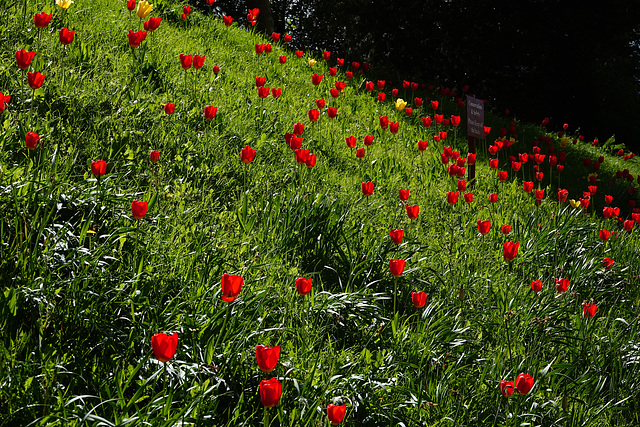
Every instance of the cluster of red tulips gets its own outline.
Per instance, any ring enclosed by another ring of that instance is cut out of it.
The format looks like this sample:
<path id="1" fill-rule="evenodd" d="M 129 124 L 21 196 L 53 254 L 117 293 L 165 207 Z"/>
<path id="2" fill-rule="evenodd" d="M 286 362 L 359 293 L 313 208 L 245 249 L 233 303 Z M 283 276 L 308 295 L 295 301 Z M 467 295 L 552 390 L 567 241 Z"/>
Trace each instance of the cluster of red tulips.
<path id="1" fill-rule="evenodd" d="M 512 121 L 509 127 L 500 129 L 499 136 L 487 149 L 490 157 L 488 161 L 489 168 L 495 171 L 496 186 L 508 180 L 510 167 L 513 176 L 523 175 L 522 189 L 526 195 L 532 194 L 534 204 L 539 207 L 545 198 L 542 181 L 564 171 L 566 156 L 564 150 L 556 153 L 552 138 L 541 134 L 533 143 L 530 151 L 507 155 L 508 151 L 518 139 L 516 124 Z M 400 133 L 400 120 L 412 120 L 417 116 L 425 129 L 433 129 L 433 144 L 437 146 L 447 140 L 452 132 L 456 132 L 462 121 L 459 113 L 447 116 L 437 113 L 442 110 L 440 100 L 418 97 L 415 92 L 427 87 L 414 82 L 402 81 L 402 89 L 412 91 L 409 103 L 398 97 L 400 89 L 392 88 L 390 92 L 400 118 L 394 121 L 387 116 L 378 116 L 378 123 L 382 134 L 387 129 L 394 135 Z M 475 201 L 465 178 L 467 167 L 476 164 L 476 153 L 465 154 L 449 146 L 444 146 L 436 151 L 455 189 L 446 192 L 446 202 L 455 210 L 460 194 L 469 206 Z M 302 148 L 305 123 L 298 122 L 293 125 L 293 133 L 285 133 L 285 142 L 293 152 L 300 169 L 316 166 L 317 156 Z M 160 362 L 166 363 L 173 358 L 177 350 L 178 334 L 155 333 L 151 339 L 152 352 Z M 571 200 L 572 207 L 587 209 L 597 192 L 597 172 L 605 158 L 594 161 L 587 157 L 583 163 L 591 173 L 587 189 L 577 201 Z M 265 408 L 277 406 L 282 393 L 282 384 L 276 377 L 260 381 L 259 394 Z M 521 372 L 514 381 L 500 381 L 500 392 L 507 398 L 515 392 L 521 395 L 527 395 L 534 386 L 533 376 Z M 276 369 L 281 350 L 279 346 L 273 347 L 258 345 L 256 349 L 256 360 L 260 370 L 268 374 Z M 634 209 L 631 220 L 619 218 L 621 208 L 609 206 L 613 201 L 612 195 L 605 195 L 604 219 L 619 221 L 625 231 L 631 232 L 636 222 L 640 225 L 640 210 Z M 245 280 L 239 275 L 224 274 L 221 279 L 221 299 L 231 304 L 239 295 Z M 338 112 L 337 107 L 326 105 L 325 98 L 316 98 L 307 113 L 310 128 L 325 113 L 329 119 L 336 119 Z M 140 47 L 147 37 L 147 33 L 158 29 L 162 18 L 149 17 L 143 24 L 144 30 L 128 31 L 128 43 L 132 49 Z M 329 68 L 329 77 L 336 77 L 338 67 L 344 67 L 347 81 L 351 81 L 356 73 L 364 74 L 369 69 L 369 64 L 356 62 L 347 63 L 343 58 L 337 58 L 335 68 Z M 410 220 L 419 218 L 419 204 L 409 204 L 410 189 L 398 189 L 400 205 Z M 259 99 L 265 99 L 270 95 L 277 100 L 282 94 L 282 88 L 266 88 L 266 77 L 256 76 L 255 81 Z M 180 54 L 180 65 L 184 70 L 204 68 L 205 55 Z M 127 0 L 126 7 L 141 19 L 148 17 L 153 7 L 146 1 Z M 379 80 L 374 84 L 371 80 L 365 83 L 366 92 L 377 91 L 374 98 L 382 104 L 387 101 L 386 80 Z M 24 73 L 29 69 L 37 52 L 21 49 L 15 53 L 17 67 Z M 327 416 L 332 425 L 340 424 L 345 417 L 346 405 L 328 404 Z M 343 95 L 349 82 L 335 80 L 324 94 L 331 103 Z M 510 264 L 518 254 L 520 242 L 504 241 L 502 247 L 504 260 Z M 148 202 L 135 200 L 131 204 L 131 214 L 136 221 L 147 216 Z M 406 260 L 390 258 L 388 262 L 391 275 L 395 278 L 401 277 L 405 272 Z M 358 139 L 355 135 L 344 136 L 347 147 L 360 159 L 365 158 L 365 148 L 358 146 Z M 91 161 L 90 169 L 98 184 L 107 171 L 106 160 Z M 296 292 L 303 297 L 312 291 L 312 278 L 298 277 L 295 282 Z M 26 72 L 28 86 L 34 91 L 43 85 L 46 76 L 39 72 Z M 311 76 L 311 85 L 319 92 L 331 79 L 315 71 Z M 248 145 L 240 150 L 240 163 L 248 164 L 254 161 L 257 151 Z M 456 96 L 456 90 L 441 88 L 440 97 L 454 100 L 458 108 L 464 108 L 464 99 Z M 35 131 L 26 132 L 25 146 L 30 150 L 36 149 L 40 143 L 40 137 Z M 413 305 L 417 308 L 425 307 L 427 294 L 421 290 L 410 293 Z M 369 180 L 361 182 L 360 190 L 365 198 L 374 196 L 375 183 Z M 40 13 L 33 18 L 37 29 L 49 26 L 52 15 Z M 62 27 L 59 31 L 60 44 L 67 45 L 73 42 L 75 33 Z M 492 226 L 491 220 L 477 220 L 477 230 L 483 237 L 490 234 Z M 582 305 L 584 318 L 593 318 L 597 311 L 596 303 L 584 301 Z M 405 230 L 392 228 L 388 234 L 395 245 L 402 245 Z M 557 293 L 566 293 L 570 284 L 568 278 L 554 278 Z M 205 120 L 214 120 L 219 108 L 208 104 L 203 110 Z M 617 230 L 600 229 L 598 235 L 602 243 L 617 235 Z M 259 55 L 272 52 L 272 44 L 254 44 L 254 52 Z M 252 8 L 247 15 L 247 21 L 255 26 L 260 10 Z M 616 174 L 617 178 L 632 182 L 636 179 L 626 169 Z M 368 151 L 375 139 L 374 135 L 365 134 L 361 139 Z M 4 111 L 11 97 L 0 93 L 0 114 Z M 536 294 L 543 290 L 542 280 L 532 280 L 531 289 Z M 565 203 L 568 198 L 568 190 L 558 188 L 558 202 Z M 160 160 L 160 153 L 153 149 L 149 154 L 149 160 L 153 165 Z M 605 257 L 601 260 L 603 268 L 608 270 L 614 267 L 615 261 Z M 175 112 L 175 104 L 168 102 L 162 105 L 167 116 Z M 504 237 L 511 234 L 511 224 L 500 224 L 500 230 Z M 428 140 L 420 140 L 417 146 L 421 153 L 428 149 Z M 191 7 L 184 5 L 181 17 L 184 21 L 191 13 Z M 489 203 L 498 203 L 498 193 L 489 193 Z M 525 180 L 526 165 L 531 165 L 531 181 Z M 331 62 L 331 52 L 325 50 L 322 55 L 324 61 Z M 633 157 L 633 153 L 627 154 L 622 150 L 617 154 L 627 160 Z M 568 141 L 564 135 L 568 128 L 566 123 L 558 137 Z M 234 20 L 226 15 L 223 21 L 228 27 Z M 282 36 L 274 32 L 271 38 L 275 44 Z M 279 64 L 285 64 L 288 58 L 283 55 L 278 58 Z M 291 41 L 291 35 L 284 35 L 284 43 Z M 469 90 L 468 86 L 462 86 L 462 96 Z M 485 126 L 485 137 L 491 132 L 491 128 Z M 296 50 L 296 56 L 301 58 L 305 53 Z M 212 69 L 216 74 L 221 70 L 216 66 Z M 315 60 L 309 60 L 309 66 L 315 65 Z M 206 0 L 210 6 L 216 0 Z M 635 207 L 631 198 L 628 206 Z M 630 195 L 636 192 L 632 187 Z"/>

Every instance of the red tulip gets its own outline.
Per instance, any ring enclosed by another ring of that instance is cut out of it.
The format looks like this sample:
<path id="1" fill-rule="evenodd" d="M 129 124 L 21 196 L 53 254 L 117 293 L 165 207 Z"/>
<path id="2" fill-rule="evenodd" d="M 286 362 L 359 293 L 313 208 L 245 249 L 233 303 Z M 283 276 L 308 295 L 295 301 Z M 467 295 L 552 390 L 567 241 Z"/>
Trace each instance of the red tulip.
<path id="1" fill-rule="evenodd" d="M 635 221 L 631 220 L 625 220 L 624 223 L 624 227 L 625 231 L 632 231 L 633 227 L 635 223 Z"/>
<path id="2" fill-rule="evenodd" d="M 567 291 L 568 289 L 569 283 L 569 279 L 563 278 L 559 278 L 561 279 L 555 279 L 556 286 L 557 290 L 559 293 L 563 293 Z"/>
<path id="3" fill-rule="evenodd" d="M 502 233 L 505 235 L 507 235 L 511 233 L 511 225 L 505 224 L 503 224 L 501 228 Z"/>
<path id="4" fill-rule="evenodd" d="M 40 142 L 40 138 L 38 134 L 34 132 L 28 132 L 26 135 L 25 141 L 26 143 L 26 147 L 31 150 L 36 149 Z"/>
<path id="5" fill-rule="evenodd" d="M 312 82 L 315 86 L 319 85 L 323 77 L 323 75 L 315 73 L 312 76 Z"/>
<path id="6" fill-rule="evenodd" d="M 401 230 L 396 229 L 392 229 L 390 232 L 390 236 L 394 244 L 399 244 L 402 242 L 404 230 L 400 229 Z"/>
<path id="7" fill-rule="evenodd" d="M 480 234 L 485 235 L 489 233 L 491 226 L 491 221 L 489 220 L 483 221 L 478 219 L 477 223 L 478 229 L 480 233 Z"/>
<path id="8" fill-rule="evenodd" d="M 205 56 L 194 55 L 193 60 L 193 67 L 197 69 L 199 69 L 203 67 L 205 59 Z"/>
<path id="9" fill-rule="evenodd" d="M 309 150 L 303 150 L 299 148 L 294 150 L 294 155 L 295 153 L 296 162 L 300 164 L 306 163 L 308 159 L 309 155 Z"/>
<path id="10" fill-rule="evenodd" d="M 292 134 L 290 134 L 291 136 L 289 141 L 289 145 L 291 149 L 295 151 L 296 150 L 301 148 L 301 146 L 303 138 L 301 137 L 296 137 Z M 286 134 L 285 137 L 286 139 Z"/>
<path id="11" fill-rule="evenodd" d="M 390 259 L 389 261 L 389 265 L 391 273 L 393 276 L 397 277 L 401 276 L 404 270 L 405 266 L 405 260 L 397 259 Z"/>
<path id="12" fill-rule="evenodd" d="M 93 175 L 97 178 L 99 178 L 105 174 L 107 165 L 106 161 L 102 160 L 94 161 L 92 159 L 91 164 L 91 171 Z"/>
<path id="13" fill-rule="evenodd" d="M 419 151 L 425 151 L 428 145 L 428 141 L 424 141 L 420 140 L 419 142 L 418 140 L 418 145 Z"/>
<path id="14" fill-rule="evenodd" d="M 389 124 L 389 120 L 387 116 L 379 116 L 379 123 L 381 127 L 383 130 L 388 128 Z"/>
<path id="15" fill-rule="evenodd" d="M 249 163 L 253 161 L 255 156 L 255 150 L 253 149 L 248 145 L 241 149 L 240 154 L 240 158 L 243 163 Z"/>
<path id="16" fill-rule="evenodd" d="M 130 12 L 135 10 L 136 8 L 136 1 L 134 0 L 127 0 L 126 5 L 127 8 Z"/>
<path id="17" fill-rule="evenodd" d="M 508 241 L 503 243 L 503 255 L 506 261 L 510 262 L 511 261 L 515 258 L 518 252 L 519 246 L 519 242 L 512 242 Z"/>
<path id="18" fill-rule="evenodd" d="M 22 49 L 15 53 L 16 61 L 19 68 L 23 70 L 27 69 L 31 63 L 36 53 L 36 52 L 32 51 L 28 52 Z"/>
<path id="19" fill-rule="evenodd" d="M 156 358 L 161 362 L 165 363 L 169 361 L 174 355 L 176 351 L 178 342 L 178 334 L 177 332 L 170 336 L 164 333 L 156 333 L 152 336 L 151 341 L 152 349 Z"/>
<path id="20" fill-rule="evenodd" d="M 349 148 L 353 148 L 356 146 L 357 140 L 355 136 L 351 136 L 344 138 L 346 139 L 346 143 Z"/>
<path id="21" fill-rule="evenodd" d="M 406 211 L 409 218 L 411 219 L 415 219 L 418 217 L 419 213 L 419 205 L 416 204 L 416 205 L 411 206 L 407 205 L 406 207 Z"/>
<path id="22" fill-rule="evenodd" d="M 584 302 L 583 301 L 582 307 L 583 311 L 583 315 L 588 318 L 591 318 L 595 316 L 597 309 L 597 305 Z"/>
<path id="23" fill-rule="evenodd" d="M 279 63 L 281 64 L 285 64 L 287 60 L 287 57 L 283 55 L 280 55 L 279 58 Z"/>
<path id="24" fill-rule="evenodd" d="M 143 26 L 144 30 L 151 32 L 155 31 L 159 26 L 161 22 L 161 18 L 149 17 L 149 19 L 147 22 L 143 23 Z"/>
<path id="25" fill-rule="evenodd" d="M 421 118 L 423 126 L 426 128 L 429 128 L 431 125 L 431 117 L 429 116 L 425 117 L 423 117 Z"/>
<path id="26" fill-rule="evenodd" d="M 489 194 L 489 202 L 492 203 L 496 203 L 498 199 L 498 195 L 496 193 L 493 193 Z"/>
<path id="27" fill-rule="evenodd" d="M 542 286 L 543 284 L 541 280 L 535 280 L 531 282 L 531 289 L 536 293 L 540 292 L 542 290 Z"/>
<path id="28" fill-rule="evenodd" d="M 265 48 L 266 47 L 262 44 L 256 44 L 254 45 L 254 49 L 256 53 L 256 54 L 260 55 L 264 52 Z"/>
<path id="29" fill-rule="evenodd" d="M 229 16 L 224 16 L 223 19 L 224 23 L 226 26 L 230 26 L 232 24 L 233 20 L 233 18 Z"/>
<path id="30" fill-rule="evenodd" d="M 277 378 L 272 378 L 269 380 L 262 380 L 260 383 L 259 389 L 261 401 L 264 406 L 268 408 L 273 407 L 277 405 L 280 399 L 282 391 L 282 385 Z"/>
<path id="31" fill-rule="evenodd" d="M 147 33 L 145 30 L 141 30 L 136 32 L 129 30 L 128 37 L 129 44 L 131 48 L 135 48 L 140 46 L 140 45 L 146 38 Z"/>
<path id="32" fill-rule="evenodd" d="M 335 76 L 337 75 L 337 68 L 329 68 L 329 72 L 330 76 L 334 77 Z"/>
<path id="33" fill-rule="evenodd" d="M 502 380 L 500 383 L 500 390 L 502 395 L 506 397 L 510 397 L 512 395 L 515 390 L 513 381 L 508 381 Z"/>
<path id="34" fill-rule="evenodd" d="M 222 277 L 221 281 L 222 295 L 221 297 L 223 301 L 230 302 L 234 301 L 239 294 L 244 283 L 244 279 L 237 275 L 230 275 L 225 273 Z"/>
<path id="35" fill-rule="evenodd" d="M 327 416 L 331 424 L 332 425 L 336 425 L 340 424 L 343 420 L 345 415 L 346 409 L 346 405 L 339 405 L 341 406 L 329 404 L 327 408 Z"/>
<path id="36" fill-rule="evenodd" d="M 468 153 L 466 157 L 466 162 L 468 165 L 472 165 L 475 164 L 476 158 L 476 154 L 472 153 Z"/>
<path id="37" fill-rule="evenodd" d="M 423 99 L 418 97 L 415 97 L 414 99 L 414 103 L 416 107 L 421 107 L 423 103 Z"/>
<path id="38" fill-rule="evenodd" d="M 498 169 L 497 168 L 499 164 L 499 160 L 497 159 L 490 159 L 490 168 L 494 169 Z"/>
<path id="39" fill-rule="evenodd" d="M 131 205 L 132 215 L 135 219 L 139 220 L 145 217 L 148 207 L 148 202 L 144 201 L 145 202 L 141 202 L 137 200 L 134 200 Z"/>
<path id="40" fill-rule="evenodd" d="M 256 76 L 255 80 L 255 84 L 257 88 L 262 87 L 265 85 L 266 81 L 266 77 L 258 76 Z"/>
<path id="41" fill-rule="evenodd" d="M 47 14 L 44 12 L 39 12 L 41 13 L 36 13 L 34 16 L 34 23 L 37 29 L 38 28 L 43 28 L 48 26 L 51 20 L 53 15 L 51 14 Z"/>
<path id="42" fill-rule="evenodd" d="M 508 172 L 506 171 L 499 171 L 498 173 L 498 177 L 501 182 L 505 182 L 508 177 Z"/>
<path id="43" fill-rule="evenodd" d="M 214 119 L 217 113 L 217 107 L 214 107 L 210 105 L 204 107 L 204 115 L 207 120 L 211 120 Z"/>
<path id="44" fill-rule="evenodd" d="M 292 36 L 288 34 L 284 36 L 284 41 L 285 43 L 289 43 L 292 39 Z"/>
<path id="45" fill-rule="evenodd" d="M 312 284 L 312 278 L 297 277 L 295 283 L 298 294 L 302 295 L 306 295 L 311 292 Z"/>
<path id="46" fill-rule="evenodd" d="M 38 72 L 35 73 L 29 72 L 27 76 L 29 85 L 33 90 L 40 88 L 44 81 L 45 75 L 42 74 Z"/>
<path id="47" fill-rule="evenodd" d="M 436 100 L 432 100 L 430 103 L 432 108 L 435 110 L 438 108 L 439 104 L 440 103 Z"/>
<path id="48" fill-rule="evenodd" d="M 59 31 L 59 40 L 62 45 L 67 45 L 73 42 L 75 33 L 75 31 L 70 31 L 66 28 L 61 28 Z"/>
<path id="49" fill-rule="evenodd" d="M 357 148 L 356 151 L 356 157 L 359 158 L 363 158 L 365 156 L 365 152 L 364 148 Z"/>
<path id="50" fill-rule="evenodd" d="M 399 122 L 390 122 L 389 125 L 390 132 L 395 134 L 396 133 L 398 132 L 399 128 Z"/>
<path id="51" fill-rule="evenodd" d="M 373 91 L 374 87 L 374 83 L 370 81 L 367 81 L 365 87 L 367 92 L 369 92 Z"/>
<path id="52" fill-rule="evenodd" d="M 405 201 L 408 199 L 409 195 L 409 189 L 403 190 L 405 189 L 399 189 L 399 198 L 404 201 Z"/>
<path id="53" fill-rule="evenodd" d="M 601 229 L 599 232 L 599 238 L 603 241 L 605 241 L 609 239 L 610 235 L 610 231 Z"/>
<path id="54" fill-rule="evenodd" d="M 452 205 L 456 203 L 457 203 L 458 198 L 459 194 L 458 192 L 453 192 L 449 191 L 446 196 L 447 198 L 447 202 Z"/>
<path id="55" fill-rule="evenodd" d="M 1 91 L 0 93 L 0 113 L 2 113 L 5 109 L 7 106 L 7 102 L 9 102 L 11 98 L 12 97 L 8 95 L 4 95 Z"/>
<path id="56" fill-rule="evenodd" d="M 544 197 L 544 190 L 534 190 L 535 198 L 538 202 L 538 200 L 542 200 Z"/>
<path id="57" fill-rule="evenodd" d="M 606 257 L 602 259 L 603 267 L 604 268 L 608 270 L 612 267 L 615 261 L 607 257 Z"/>
<path id="58" fill-rule="evenodd" d="M 530 193 L 533 189 L 533 185 L 534 183 L 529 181 L 525 181 L 524 183 L 523 181 L 523 187 L 525 192 Z"/>
<path id="59" fill-rule="evenodd" d="M 306 160 L 305 159 L 305 164 L 308 168 L 312 168 L 315 166 L 316 162 L 316 155 L 314 154 L 309 154 Z"/>
<path id="60" fill-rule="evenodd" d="M 520 373 L 517 377 L 515 383 L 515 387 L 519 394 L 525 395 L 529 393 L 534 384 L 534 381 L 532 376 L 528 374 Z"/>
<path id="61" fill-rule="evenodd" d="M 298 123 L 294 124 L 294 128 L 293 133 L 298 136 L 302 135 L 304 131 L 304 124 L 297 122 Z"/>
<path id="62" fill-rule="evenodd" d="M 457 189 L 458 191 L 463 192 L 466 190 L 467 182 L 464 180 L 457 179 Z"/>
<path id="63" fill-rule="evenodd" d="M 386 100 L 386 95 L 383 91 L 382 93 L 378 93 L 376 97 L 377 101 L 382 103 L 383 102 Z"/>
<path id="64" fill-rule="evenodd" d="M 321 98 L 320 99 L 316 99 L 316 106 L 319 108 L 317 109 L 321 109 L 325 107 L 325 100 Z"/>
<path id="65" fill-rule="evenodd" d="M 372 195 L 374 188 L 374 183 L 370 181 L 366 182 L 362 182 L 361 185 L 362 192 L 364 196 L 368 196 Z"/>
<path id="66" fill-rule="evenodd" d="M 308 112 L 308 116 L 310 121 L 313 122 L 317 121 L 319 118 L 319 110 L 315 109 L 310 109 Z"/>
<path id="67" fill-rule="evenodd" d="M 364 142 L 365 146 L 369 146 L 372 145 L 374 138 L 374 136 L 372 136 L 366 135 L 364 138 Z"/>
<path id="68" fill-rule="evenodd" d="M 416 308 L 422 308 L 426 303 L 427 294 L 422 291 L 418 291 L 420 292 L 412 292 L 411 297 L 412 295 L 412 302 Z"/>
<path id="69" fill-rule="evenodd" d="M 518 171 L 519 171 L 521 167 L 521 163 L 520 162 L 512 161 L 511 164 L 513 170 L 517 172 Z"/>
<path id="70" fill-rule="evenodd" d="M 337 115 L 337 108 L 333 107 L 328 107 L 327 112 L 328 117 L 331 118 L 335 118 Z"/>
<path id="71" fill-rule="evenodd" d="M 186 5 L 184 5 L 182 6 L 183 10 L 183 13 L 188 16 L 191 12 L 191 7 Z"/>
<path id="72" fill-rule="evenodd" d="M 434 115 L 434 119 L 436 124 L 438 125 L 442 124 L 443 120 L 443 115 L 435 114 Z"/>
<path id="73" fill-rule="evenodd" d="M 379 90 L 384 90 L 385 86 L 385 80 L 378 80 L 376 85 Z"/>
<path id="74" fill-rule="evenodd" d="M 158 151 L 154 150 L 152 150 L 149 155 L 149 159 L 152 163 L 156 163 L 159 160 L 160 154 Z"/>
<path id="75" fill-rule="evenodd" d="M 272 35 L 272 41 L 276 42 L 277 41 L 280 39 L 281 33 L 279 33 L 273 32 Z"/>
<path id="76" fill-rule="evenodd" d="M 337 98 L 339 95 L 339 90 L 335 88 L 333 88 L 330 90 L 330 94 L 333 98 Z"/>
<path id="77" fill-rule="evenodd" d="M 465 202 L 469 204 L 473 202 L 473 193 L 469 192 L 470 193 L 464 193 L 464 198 Z"/>
<path id="78" fill-rule="evenodd" d="M 191 55 L 180 54 L 180 60 L 182 68 L 186 70 L 187 69 L 191 68 L 193 56 Z"/>
<path id="79" fill-rule="evenodd" d="M 451 118 L 451 122 L 452 126 L 456 127 L 460 125 L 461 121 L 461 117 L 459 116 L 453 116 L 452 114 Z"/>
<path id="80" fill-rule="evenodd" d="M 167 103 L 163 105 L 164 110 L 167 115 L 170 115 L 174 113 L 175 108 L 175 104 L 171 103 Z"/>
<path id="81" fill-rule="evenodd" d="M 277 99 L 278 98 L 281 96 L 282 89 L 280 88 L 272 88 L 271 93 L 272 91 L 272 96 Z"/>
<path id="82" fill-rule="evenodd" d="M 213 72 L 216 76 L 220 71 L 220 67 L 216 65 L 212 69 Z"/>
<path id="83" fill-rule="evenodd" d="M 280 352 L 280 346 L 268 347 L 269 346 L 256 345 L 256 359 L 260 370 L 266 373 L 272 372 L 275 368 L 277 364 L 279 358 Z"/>

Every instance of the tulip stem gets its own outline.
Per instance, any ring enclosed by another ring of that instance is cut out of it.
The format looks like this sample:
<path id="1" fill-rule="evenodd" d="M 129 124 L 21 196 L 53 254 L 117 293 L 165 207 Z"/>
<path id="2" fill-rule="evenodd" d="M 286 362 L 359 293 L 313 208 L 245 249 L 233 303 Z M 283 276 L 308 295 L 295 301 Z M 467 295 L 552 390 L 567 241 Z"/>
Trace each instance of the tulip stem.
<path id="1" fill-rule="evenodd" d="M 265 406 L 264 409 L 263 423 L 265 427 L 269 425 L 269 408 Z"/>
<path id="2" fill-rule="evenodd" d="M 229 319 L 231 310 L 230 309 L 230 303 L 227 303 L 227 306 L 225 318 L 218 337 L 213 348 L 216 349 L 221 340 L 224 334 L 228 320 Z"/>
<path id="3" fill-rule="evenodd" d="M 398 279 L 396 276 L 394 279 L 394 308 L 393 313 L 394 311 L 394 317 L 396 313 L 396 307 L 397 291 L 397 287 Z"/>

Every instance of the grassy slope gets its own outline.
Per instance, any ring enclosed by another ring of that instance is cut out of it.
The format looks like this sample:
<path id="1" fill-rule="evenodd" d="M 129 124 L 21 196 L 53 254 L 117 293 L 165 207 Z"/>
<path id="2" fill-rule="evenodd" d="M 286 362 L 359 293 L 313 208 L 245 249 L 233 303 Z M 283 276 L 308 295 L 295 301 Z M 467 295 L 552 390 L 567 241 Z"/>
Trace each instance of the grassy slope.
<path id="1" fill-rule="evenodd" d="M 443 144 L 433 143 L 434 128 L 425 131 L 416 115 L 409 121 L 388 102 L 380 105 L 352 81 L 336 101 L 331 101 L 329 71 L 321 60 L 313 68 L 275 44 L 273 53 L 257 57 L 252 47 L 264 39 L 193 12 L 187 25 L 177 21 L 179 5 L 165 7 L 161 28 L 148 39 L 144 66 L 134 64 L 125 33 L 139 25 L 120 4 L 76 1 L 67 17 L 78 38 L 63 55 L 55 34 L 45 34 L 41 43 L 19 25 L 22 10 L 3 11 L 2 92 L 12 94 L 9 111 L 3 112 L 1 276 L 4 281 L 1 408 L 5 421 L 69 424 L 104 419 L 117 424 L 136 417 L 156 425 L 192 422 L 204 425 L 256 425 L 263 416 L 257 389 L 260 380 L 277 375 L 285 386 L 282 401 L 271 413 L 288 425 L 320 425 L 326 403 L 349 403 L 346 423 L 371 425 L 416 424 L 467 425 L 482 424 L 515 425 L 516 420 L 538 424 L 637 424 L 637 358 L 638 244 L 637 229 L 603 245 L 597 237 L 599 228 L 622 230 L 618 223 L 555 203 L 555 182 L 538 209 L 516 180 L 500 185 L 481 154 L 473 204 L 448 205 L 444 194 L 455 187 L 438 158 Z M 46 80 L 34 102 L 21 89 L 12 53 L 29 45 L 36 49 Z M 569 145 L 561 184 L 577 199 L 586 187 L 585 155 L 595 159 L 601 152 L 585 144 Z M 609 175 L 627 166 L 637 175 L 638 163 L 606 156 L 594 203 L 599 211 L 606 193 L 623 206 L 625 186 L 608 186 Z M 319 163 L 310 171 L 297 165 L 283 138 L 298 120 L 306 124 L 303 147 L 317 154 Z M 165 369 L 153 358 L 149 344 L 152 333 L 179 331 L 179 351 Z M 241 274 L 246 283 L 223 330 L 227 304 L 219 300 L 222 273 Z M 537 385 L 527 397 L 502 398 L 497 384 L 522 372 L 533 374 Z M 279 365 L 271 375 L 258 371 L 253 354 L 256 344 L 283 346 Z M 339 108 L 336 120 L 324 116 L 311 127 L 306 114 L 320 96 Z M 360 148 L 364 134 L 377 135 L 363 162 L 346 147 L 344 136 L 357 135 Z M 530 151 L 531 139 L 543 130 L 530 124 L 517 124 L 521 140 L 508 154 Z M 420 219 L 409 222 L 397 197 L 397 188 L 411 188 L 410 203 L 420 204 Z M 179 64 L 179 53 L 207 55 L 205 69 L 184 73 Z M 268 86 L 283 89 L 281 99 L 258 99 L 254 78 L 266 75 Z M 153 200 L 147 217 L 138 224 L 129 218 L 132 199 Z M 506 239 L 522 243 L 512 267 L 502 260 L 501 244 Z M 106 159 L 109 170 L 98 186 L 87 167 L 91 159 Z M 407 270 L 396 282 L 388 272 L 388 258 L 407 259 Z M 28 130 L 40 133 L 44 149 L 27 153 L 23 137 Z M 313 293 L 299 298 L 293 284 L 298 276 L 313 277 Z M 400 121 L 401 133 L 382 132 L 376 122 L 379 114 Z M 598 305 L 598 316 L 586 323 L 579 305 L 592 298 Z M 427 307 L 417 311 L 410 302 L 413 289 L 429 292 Z M 239 163 L 239 149 L 248 143 L 258 151 L 251 165 Z M 387 236 L 391 227 L 405 229 L 405 242 L 397 249 Z M 556 295 L 555 277 L 571 278 L 570 294 Z M 475 225 L 479 219 L 492 219 L 492 233 L 481 238 Z M 218 106 L 218 117 L 209 123 L 201 115 L 207 104 Z M 440 99 L 445 117 L 458 111 L 453 101 L 422 92 Z M 374 196 L 362 198 L 359 182 L 375 181 Z M 544 281 L 544 292 L 533 296 L 528 284 L 536 278 Z M 151 148 L 163 153 L 155 168 L 146 159 Z M 600 267 L 603 255 L 616 260 L 615 268 L 607 272 Z M 393 286 L 398 286 L 398 318 L 393 326 Z M 176 102 L 175 115 L 165 116 L 159 103 Z M 509 120 L 490 114 L 494 134 Z M 446 142 L 464 151 L 465 141 L 450 134 Z M 326 75 L 319 88 L 310 84 L 313 71 Z M 498 232 L 502 222 L 514 225 L 508 239 Z M 429 139 L 427 152 L 418 155 L 417 140 Z M 499 192 L 499 202 L 492 206 L 485 201 L 490 192 Z M 222 68 L 218 78 L 210 71 L 214 63 Z M 278 63 L 280 53 L 289 56 L 285 66 Z M 53 29 L 63 25 L 54 17 Z"/>

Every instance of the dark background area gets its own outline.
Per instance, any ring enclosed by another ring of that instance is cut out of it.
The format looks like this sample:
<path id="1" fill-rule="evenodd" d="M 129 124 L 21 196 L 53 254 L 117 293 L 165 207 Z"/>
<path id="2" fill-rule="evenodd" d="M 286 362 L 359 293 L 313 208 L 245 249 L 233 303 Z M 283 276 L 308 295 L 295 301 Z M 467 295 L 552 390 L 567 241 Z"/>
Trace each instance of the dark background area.
<path id="1" fill-rule="evenodd" d="M 258 7 L 262 10 L 257 23 L 267 35 L 273 31 L 290 34 L 294 37 L 290 47 L 319 52 L 326 49 L 332 52 L 332 60 L 340 56 L 349 61 L 365 61 L 371 63 L 370 78 L 384 78 L 398 84 L 404 79 L 460 89 L 463 84 L 470 84 L 470 92 L 489 101 L 502 113 L 506 107 L 518 118 L 538 123 L 545 117 L 551 117 L 549 129 L 560 129 L 563 123 L 569 123 L 569 132 L 583 134 L 588 141 L 597 138 L 603 142 L 615 134 L 616 141 L 635 151 L 640 151 L 640 2 L 616 0 L 600 3 L 552 0 L 498 1 L 446 0 L 302 0 L 298 1 L 272 0 L 216 0 L 214 13 L 230 15 L 245 26 L 248 7 Z"/>

